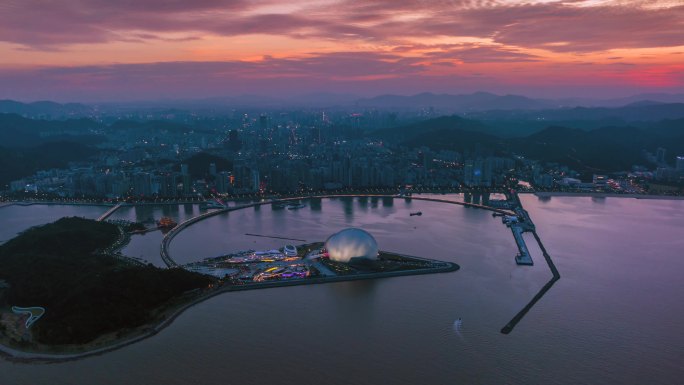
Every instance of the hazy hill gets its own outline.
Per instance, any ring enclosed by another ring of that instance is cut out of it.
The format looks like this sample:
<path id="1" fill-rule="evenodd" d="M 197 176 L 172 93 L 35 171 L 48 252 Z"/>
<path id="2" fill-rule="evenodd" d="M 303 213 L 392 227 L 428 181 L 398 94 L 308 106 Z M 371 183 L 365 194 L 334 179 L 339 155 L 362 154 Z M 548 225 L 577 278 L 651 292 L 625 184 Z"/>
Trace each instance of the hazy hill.
<path id="1" fill-rule="evenodd" d="M 83 161 L 96 154 L 98 150 L 83 144 L 72 142 L 50 142 L 41 144 L 35 147 L 9 148 L 0 146 L 0 189 L 11 181 L 34 174 L 36 171 L 55 168 L 65 168 L 69 162 L 76 161 Z"/>
<path id="2" fill-rule="evenodd" d="M 0 100 L 0 113 L 14 113 L 33 117 L 58 118 L 63 118 L 73 116 L 84 116 L 93 113 L 94 109 L 90 106 L 77 103 L 72 103 L 62 104 L 49 101 L 40 101 L 29 103 L 24 103 L 12 100 Z"/>
<path id="3" fill-rule="evenodd" d="M 644 94 L 639 94 L 621 98 L 616 98 L 604 100 L 586 100 L 582 103 L 576 105 L 594 106 L 616 107 L 629 105 L 646 101 L 669 104 L 674 103 L 684 103 L 684 94 L 652 93 L 642 93 Z"/>
<path id="4" fill-rule="evenodd" d="M 684 103 L 676 103 L 668 104 L 643 101 L 625 106 L 615 108 L 599 107 L 579 107 L 556 109 L 549 109 L 534 111 L 514 110 L 497 110 L 473 112 L 468 115 L 472 118 L 484 120 L 546 122 L 547 125 L 552 125 L 558 122 L 604 122 L 608 121 L 619 122 L 651 121 L 684 118 Z"/>
<path id="5" fill-rule="evenodd" d="M 88 119 L 51 120 L 33 119 L 28 119 L 16 114 L 0 114 L 0 186 L 4 186 L 11 181 L 33 174 L 36 170 L 55 168 L 65 168 L 69 162 L 85 160 L 97 153 L 96 149 L 89 146 L 104 141 L 104 137 L 90 134 L 90 130 L 99 127 L 98 123 Z"/>
<path id="6" fill-rule="evenodd" d="M 670 160 L 677 154 L 684 154 L 684 119 L 644 122 L 639 126 L 610 126 L 589 130 L 559 126 L 546 127 L 537 132 L 520 137 L 508 138 L 504 135 L 493 135 L 491 127 L 478 121 L 454 116 L 431 119 L 401 127 L 379 130 L 368 134 L 411 147 L 427 146 L 437 150 L 441 149 L 459 151 L 472 150 L 479 147 L 496 151 L 502 150 L 511 151 L 542 162 L 555 162 L 569 166 L 579 171 L 590 172 L 604 172 L 630 169 L 633 164 L 646 164 L 641 150 L 655 151 L 658 147 L 666 148 Z"/>
<path id="7" fill-rule="evenodd" d="M 400 127 L 383 129 L 370 133 L 371 136 L 395 141 L 410 147 L 427 146 L 434 149 L 450 149 L 460 151 L 471 148 L 477 144 L 486 147 L 496 147 L 501 141 L 498 137 L 485 133 L 490 129 L 478 121 L 466 119 L 456 116 L 446 116 L 427 120 Z"/>
<path id="8" fill-rule="evenodd" d="M 513 139 L 512 143 L 515 150 L 529 158 L 549 162 L 556 162 L 580 171 L 587 169 L 599 172 L 628 169 L 634 164 L 643 163 L 640 153 L 641 147 L 639 140 L 644 139 L 645 134 L 636 128 L 613 128 L 590 131 L 564 127 L 550 127 L 524 138 Z M 632 142 L 610 140 L 617 134 L 634 138 Z"/>
<path id="9" fill-rule="evenodd" d="M 647 132 L 666 137 L 672 138 L 676 140 L 682 140 L 684 143 L 684 117 L 679 119 L 666 119 L 659 122 L 654 123 L 650 125 L 644 125 L 643 127 Z"/>
<path id="10" fill-rule="evenodd" d="M 459 95 L 423 93 L 410 96 L 392 95 L 383 95 L 365 99 L 361 99 L 356 102 L 356 106 L 389 109 L 406 109 L 413 110 L 424 109 L 432 107 L 441 111 L 449 113 L 455 112 L 474 111 L 497 110 L 536 109 L 550 108 L 555 105 L 549 102 L 516 95 L 507 95 L 501 96 L 484 92 L 479 92 L 470 94 Z"/>
<path id="11" fill-rule="evenodd" d="M 671 159 L 675 154 L 684 154 L 684 128 L 677 132 L 668 132 L 668 136 L 659 131 L 633 127 L 606 127 L 588 131 L 563 127 L 550 127 L 524 138 L 511 139 L 512 148 L 530 158 L 551 162 L 556 162 L 567 165 L 579 171 L 593 171 L 600 172 L 624 170 L 629 170 L 633 164 L 645 164 L 646 160 L 642 156 L 642 150 L 648 150 L 652 152 L 658 147 L 666 148 Z"/>
<path id="12" fill-rule="evenodd" d="M 70 141 L 84 143 L 99 143 L 105 139 L 99 136 L 91 135 L 89 130 L 100 127 L 99 123 L 92 120 L 83 118 L 79 119 L 59 120 L 27 119 L 17 114 L 0 114 L 0 145 L 7 147 L 25 147 L 38 145 L 43 143 L 59 141 Z"/>

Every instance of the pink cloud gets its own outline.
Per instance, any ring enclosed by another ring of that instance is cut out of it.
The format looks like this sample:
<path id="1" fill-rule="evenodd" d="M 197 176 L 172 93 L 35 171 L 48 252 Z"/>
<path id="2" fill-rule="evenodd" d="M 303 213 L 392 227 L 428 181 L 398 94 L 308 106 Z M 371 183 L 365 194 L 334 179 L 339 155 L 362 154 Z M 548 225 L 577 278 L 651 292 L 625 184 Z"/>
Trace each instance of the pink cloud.
<path id="1" fill-rule="evenodd" d="M 0 40 L 41 48 L 66 44 L 104 42 L 123 39 L 127 31 L 145 31 L 152 35 L 167 32 L 187 33 L 190 37 L 199 32 L 230 36 L 256 33 L 292 36 L 300 38 L 320 38 L 343 41 L 350 38 L 389 42 L 401 37 L 425 37 L 440 36 L 490 38 L 499 43 L 521 47 L 534 47 L 560 52 L 585 52 L 619 48 L 675 46 L 684 44 L 681 32 L 684 28 L 684 5 L 658 9 L 647 9 L 631 5 L 607 5 L 591 7 L 575 7 L 565 2 L 507 5 L 502 2 L 442 1 L 433 2 L 376 0 L 364 2 L 345 0 L 333 5 L 320 5 L 308 1 L 299 11 L 287 13 L 258 13 L 260 5 L 268 5 L 270 1 L 225 0 L 175 1 L 151 0 L 126 1 L 84 0 L 42 1 L 36 0 L 9 0 L 0 5 Z M 270 4 L 283 4 L 273 0 Z"/>

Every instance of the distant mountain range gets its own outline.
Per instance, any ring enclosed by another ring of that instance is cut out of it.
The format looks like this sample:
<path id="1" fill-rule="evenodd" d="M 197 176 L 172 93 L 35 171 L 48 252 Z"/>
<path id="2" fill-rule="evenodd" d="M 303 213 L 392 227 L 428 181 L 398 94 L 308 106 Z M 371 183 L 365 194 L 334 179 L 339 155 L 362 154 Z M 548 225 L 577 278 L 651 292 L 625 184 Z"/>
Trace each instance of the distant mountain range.
<path id="1" fill-rule="evenodd" d="M 470 111 L 503 110 L 523 110 L 552 108 L 556 107 L 552 102 L 543 100 L 533 99 L 524 96 L 514 95 L 507 95 L 501 96 L 484 92 L 479 92 L 471 94 L 458 95 L 423 93 L 411 96 L 389 95 L 383 95 L 367 99 L 356 100 L 356 106 L 368 108 L 395 109 L 424 109 L 431 108 L 450 113 Z"/>
<path id="2" fill-rule="evenodd" d="M 618 107 L 580 107 L 533 110 L 495 110 L 476 112 L 467 115 L 487 120 L 520 120 L 553 121 L 595 121 L 599 120 L 630 121 L 654 121 L 666 119 L 675 119 L 684 117 L 684 103 L 661 103 L 649 101 L 641 101 Z"/>
<path id="3" fill-rule="evenodd" d="M 167 100 L 101 104 L 97 106 L 75 103 L 60 104 L 48 101 L 25 103 L 9 100 L 0 100 L 0 113 L 15 113 L 26 116 L 56 119 L 91 115 L 104 112 L 111 115 L 124 111 L 143 111 L 165 109 L 175 109 L 188 111 L 241 108 L 272 110 L 294 108 L 321 108 L 357 110 L 362 109 L 373 109 L 401 111 L 418 111 L 432 109 L 441 114 L 465 113 L 537 111 L 571 111 L 576 107 L 593 108 L 628 108 L 651 107 L 662 104 L 684 104 L 684 94 L 642 94 L 629 97 L 603 100 L 579 98 L 542 99 L 516 95 L 498 95 L 486 92 L 477 92 L 469 94 L 445 94 L 423 93 L 408 96 L 400 95 L 382 95 L 369 98 L 360 98 L 353 94 L 319 93 L 296 95 L 286 98 L 268 96 L 248 95 L 188 100 Z M 601 116 L 606 111 L 594 113 Z"/>
<path id="4" fill-rule="evenodd" d="M 494 111 L 547 110 L 558 110 L 562 111 L 578 107 L 594 108 L 599 107 L 613 108 L 618 107 L 642 107 L 663 104 L 673 104 L 684 103 L 684 94 L 647 94 L 637 95 L 626 98 L 602 100 L 594 99 L 536 99 L 518 95 L 500 95 L 484 92 L 457 95 L 424 93 L 410 96 L 390 95 L 383 95 L 355 101 L 357 106 L 369 108 L 394 109 L 420 109 L 433 108 L 448 113 Z"/>
<path id="5" fill-rule="evenodd" d="M 9 147 L 30 147 L 49 142 L 65 141 L 78 142 L 86 144 L 92 144 L 100 142 L 105 138 L 89 134 L 90 129 L 100 127 L 99 123 L 89 119 L 82 118 L 78 119 L 58 120 L 29 119 L 16 114 L 4 114 L 0 113 L 0 146 Z"/>
<path id="6" fill-rule="evenodd" d="M 49 101 L 40 101 L 29 103 L 24 103 L 12 100 L 0 100 L 0 113 L 13 113 L 27 116 L 48 118 L 53 119 L 73 117 L 80 117 L 89 115 L 94 112 L 94 108 L 83 104 L 73 103 L 62 104 Z"/>

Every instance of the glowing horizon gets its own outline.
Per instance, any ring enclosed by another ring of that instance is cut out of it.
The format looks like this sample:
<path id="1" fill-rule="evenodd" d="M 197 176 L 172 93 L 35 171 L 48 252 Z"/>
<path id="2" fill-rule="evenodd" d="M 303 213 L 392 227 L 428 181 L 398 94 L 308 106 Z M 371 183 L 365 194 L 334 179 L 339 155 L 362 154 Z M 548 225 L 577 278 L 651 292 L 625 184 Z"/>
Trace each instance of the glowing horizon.
<path id="1" fill-rule="evenodd" d="M 354 2 L 349 0 L 293 1 L 286 5 L 274 0 L 248 1 L 244 0 L 146 1 L 65 0 L 61 2 L 7 0 L 0 5 L 0 98 L 27 100 L 91 101 L 172 98 L 181 99 L 243 94 L 286 95 L 316 92 L 351 93 L 366 96 L 387 93 L 410 94 L 426 92 L 462 93 L 484 91 L 546 97 L 584 96 L 611 97 L 646 92 L 684 92 L 684 3 L 678 0 L 474 0 L 392 2 L 385 0 Z"/>

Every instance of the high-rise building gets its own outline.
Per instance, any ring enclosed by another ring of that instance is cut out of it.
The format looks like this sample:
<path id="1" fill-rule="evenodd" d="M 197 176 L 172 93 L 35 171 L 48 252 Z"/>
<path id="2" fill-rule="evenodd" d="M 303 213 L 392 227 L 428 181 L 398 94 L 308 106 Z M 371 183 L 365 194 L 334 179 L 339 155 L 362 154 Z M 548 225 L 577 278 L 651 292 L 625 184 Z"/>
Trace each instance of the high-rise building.
<path id="1" fill-rule="evenodd" d="M 220 193 L 225 193 L 229 192 L 230 188 L 232 187 L 230 181 L 231 177 L 231 173 L 224 171 L 223 171 L 219 173 L 218 174 L 216 178 L 216 190 Z"/>
<path id="2" fill-rule="evenodd" d="M 182 187 L 183 195 L 186 196 L 190 195 L 192 190 L 192 185 L 191 176 L 188 174 L 183 174 L 181 175 L 182 179 Z"/>
<path id="3" fill-rule="evenodd" d="M 236 151 L 238 151 L 241 147 L 241 142 L 238 135 L 238 131 L 236 130 L 230 130 L 229 132 L 227 145 L 229 149 Z"/>
<path id="4" fill-rule="evenodd" d="M 463 180 L 464 184 L 468 186 L 472 186 L 474 182 L 473 179 L 473 171 L 474 167 L 472 159 L 469 159 L 465 161 L 463 174 Z"/>
<path id="5" fill-rule="evenodd" d="M 666 149 L 661 147 L 658 147 L 656 151 L 656 162 L 660 164 L 665 163 Z"/>
<path id="6" fill-rule="evenodd" d="M 478 159 L 474 162 L 473 167 L 473 185 L 478 186 L 482 185 L 483 171 L 484 167 L 484 163 L 482 159 Z"/>
<path id="7" fill-rule="evenodd" d="M 680 173 L 684 173 L 684 155 L 680 155 L 682 156 L 677 156 L 676 161 L 676 170 Z"/>
<path id="8" fill-rule="evenodd" d="M 216 176 L 217 174 L 217 168 L 215 163 L 210 163 L 209 166 L 209 174 L 213 176 Z"/>
<path id="9" fill-rule="evenodd" d="M 133 179 L 133 191 L 136 196 L 150 196 L 152 193 L 152 185 L 151 174 L 146 172 L 139 172 L 134 174 Z"/>
<path id="10" fill-rule="evenodd" d="M 159 195 L 166 197 L 175 197 L 177 194 L 177 188 L 176 181 L 173 174 L 165 174 L 160 176 L 160 186 Z"/>
<path id="11" fill-rule="evenodd" d="M 252 170 L 251 168 L 251 192 L 255 192 L 259 191 L 260 185 L 260 174 L 258 170 L 253 168 Z"/>

